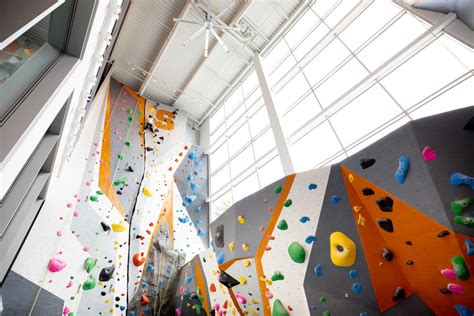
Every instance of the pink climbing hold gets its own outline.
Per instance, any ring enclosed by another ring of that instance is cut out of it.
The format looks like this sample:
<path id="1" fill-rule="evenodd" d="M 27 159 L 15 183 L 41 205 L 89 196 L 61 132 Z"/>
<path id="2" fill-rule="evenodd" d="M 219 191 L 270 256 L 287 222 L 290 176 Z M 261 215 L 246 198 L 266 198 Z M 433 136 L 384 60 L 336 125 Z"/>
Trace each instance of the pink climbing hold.
<path id="1" fill-rule="evenodd" d="M 425 147 L 422 152 L 422 155 L 425 161 L 431 161 L 436 160 L 437 156 L 436 150 L 435 152 L 431 147 Z"/>
<path id="2" fill-rule="evenodd" d="M 61 231 L 57 231 L 56 235 L 59 237 L 62 236 L 62 232 Z"/>
<path id="3" fill-rule="evenodd" d="M 70 311 L 69 307 L 67 306 L 65 306 L 63 310 L 63 315 L 67 315 Z"/>
<path id="4" fill-rule="evenodd" d="M 271 293 L 269 289 L 267 289 L 265 293 L 265 295 L 267 299 L 271 299 L 273 298 L 273 294 Z"/>
<path id="5" fill-rule="evenodd" d="M 179 308 L 176 308 L 175 313 L 176 316 L 180 316 L 181 314 L 181 308 L 177 307 Z"/>
<path id="6" fill-rule="evenodd" d="M 70 279 L 66 286 L 66 288 L 68 288 L 72 287 L 73 283 L 72 279 L 71 281 Z"/>
<path id="7" fill-rule="evenodd" d="M 461 295 L 465 293 L 463 291 L 461 285 L 457 284 L 450 283 L 447 285 L 447 289 L 452 292 L 456 294 L 460 294 Z"/>
<path id="8" fill-rule="evenodd" d="M 89 247 L 88 246 L 84 246 L 83 249 L 84 252 L 88 252 L 89 251 Z"/>
<path id="9" fill-rule="evenodd" d="M 237 300 L 240 304 L 246 304 L 247 300 L 245 296 L 239 295 L 241 294 L 236 293 L 235 296 Z"/>
<path id="10" fill-rule="evenodd" d="M 442 270 L 441 269 L 441 274 L 449 279 L 454 280 L 456 279 L 456 274 L 454 270 L 449 268 L 447 268 Z"/>
<path id="11" fill-rule="evenodd" d="M 73 215 L 75 216 L 73 217 L 78 217 L 79 216 L 79 212 L 78 211 L 74 211 Z"/>
<path id="12" fill-rule="evenodd" d="M 69 208 L 71 208 L 73 206 L 72 203 L 68 203 L 65 205 Z"/>
<path id="13" fill-rule="evenodd" d="M 180 289 L 180 295 L 184 295 L 184 289 L 185 291 L 184 287 L 181 286 Z"/>
<path id="14" fill-rule="evenodd" d="M 66 263 L 58 259 L 54 258 L 51 258 L 48 264 L 48 270 L 51 272 L 58 272 L 65 268 L 66 267 Z"/>

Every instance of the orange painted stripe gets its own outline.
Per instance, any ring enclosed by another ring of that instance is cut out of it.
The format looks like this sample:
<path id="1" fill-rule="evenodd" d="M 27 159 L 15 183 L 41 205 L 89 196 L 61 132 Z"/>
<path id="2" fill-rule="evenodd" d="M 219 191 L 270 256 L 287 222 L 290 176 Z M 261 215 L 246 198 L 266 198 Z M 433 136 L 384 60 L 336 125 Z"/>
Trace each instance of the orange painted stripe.
<path id="1" fill-rule="evenodd" d="M 244 313 L 239 305 L 234 293 L 232 289 L 230 288 L 229 287 L 228 291 L 231 298 L 235 307 L 239 313 L 240 315 L 244 315 Z"/>
<path id="2" fill-rule="evenodd" d="M 282 191 L 276 205 L 271 218 L 268 223 L 264 234 L 256 253 L 255 260 L 257 275 L 260 288 L 261 295 L 264 315 L 271 315 L 271 309 L 269 301 L 265 295 L 267 289 L 266 286 L 266 282 L 259 281 L 261 277 L 265 277 L 263 272 L 263 268 L 261 260 L 265 251 L 265 249 L 269 241 L 269 237 L 271 236 L 284 206 L 284 204 L 287 198 L 295 177 L 295 173 L 287 176 L 286 180 L 283 186 Z"/>
<path id="3" fill-rule="evenodd" d="M 196 283 L 196 289 L 199 289 L 199 293 L 203 296 L 204 296 L 203 308 L 206 312 L 208 314 L 210 313 L 208 296 L 207 295 L 207 290 L 203 276 L 200 263 L 199 260 L 199 256 L 197 256 L 195 262 L 195 269 L 196 273 L 195 277 Z"/>

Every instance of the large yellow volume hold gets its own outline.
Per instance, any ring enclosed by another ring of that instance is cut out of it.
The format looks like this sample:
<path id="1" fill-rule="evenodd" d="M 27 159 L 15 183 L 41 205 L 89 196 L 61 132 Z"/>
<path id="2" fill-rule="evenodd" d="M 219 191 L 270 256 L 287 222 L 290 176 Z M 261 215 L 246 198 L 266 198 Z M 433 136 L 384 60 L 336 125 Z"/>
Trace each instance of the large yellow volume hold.
<path id="1" fill-rule="evenodd" d="M 335 266 L 346 267 L 352 266 L 355 262 L 356 258 L 356 246 L 354 242 L 347 236 L 341 232 L 335 232 L 330 235 L 330 254 L 331 260 Z"/>

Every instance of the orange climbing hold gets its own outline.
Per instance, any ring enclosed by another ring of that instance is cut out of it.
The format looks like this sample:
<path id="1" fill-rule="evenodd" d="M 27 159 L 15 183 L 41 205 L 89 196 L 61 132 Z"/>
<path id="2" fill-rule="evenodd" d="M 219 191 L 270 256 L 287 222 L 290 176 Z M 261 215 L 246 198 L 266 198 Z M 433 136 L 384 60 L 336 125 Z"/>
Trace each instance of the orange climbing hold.
<path id="1" fill-rule="evenodd" d="M 134 265 L 138 267 L 139 266 L 140 266 L 145 262 L 146 258 L 139 255 L 141 254 L 138 253 L 133 256 L 133 261 Z"/>
<path id="2" fill-rule="evenodd" d="M 214 283 L 211 283 L 210 287 L 210 291 L 212 292 L 216 292 L 216 287 Z"/>

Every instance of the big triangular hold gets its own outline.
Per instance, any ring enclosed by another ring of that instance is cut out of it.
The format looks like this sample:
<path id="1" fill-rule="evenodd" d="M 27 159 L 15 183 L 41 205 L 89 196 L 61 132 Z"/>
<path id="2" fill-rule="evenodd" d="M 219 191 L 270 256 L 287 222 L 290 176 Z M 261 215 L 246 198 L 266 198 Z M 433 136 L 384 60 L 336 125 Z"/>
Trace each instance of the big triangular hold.
<path id="1" fill-rule="evenodd" d="M 464 280 L 458 275 L 452 275 L 441 270 L 459 271 L 460 266 L 456 263 L 461 261 L 465 262 L 464 268 L 474 272 L 474 256 L 467 256 L 458 240 L 470 237 L 457 234 L 449 227 L 444 226 L 393 195 L 341 165 L 347 190 L 352 206 L 354 218 L 358 229 L 368 267 L 380 310 L 384 312 L 414 293 L 438 315 L 456 315 L 454 305 L 458 304 L 474 309 L 474 277 Z M 390 198 L 392 211 L 388 212 L 381 210 L 376 200 L 381 198 Z M 373 195 L 364 195 L 363 190 L 370 187 L 374 193 Z M 460 286 L 464 295 L 457 294 L 453 291 Z M 444 212 L 444 210 L 431 210 L 435 212 Z M 450 233 L 439 234 L 445 231 Z"/>
<path id="2" fill-rule="evenodd" d="M 463 129 L 465 130 L 474 131 L 474 115 L 466 124 Z"/>
<path id="3" fill-rule="evenodd" d="M 240 284 L 240 282 L 235 279 L 227 273 L 225 271 L 221 270 L 219 276 L 219 282 L 228 288 L 231 288 Z"/>

